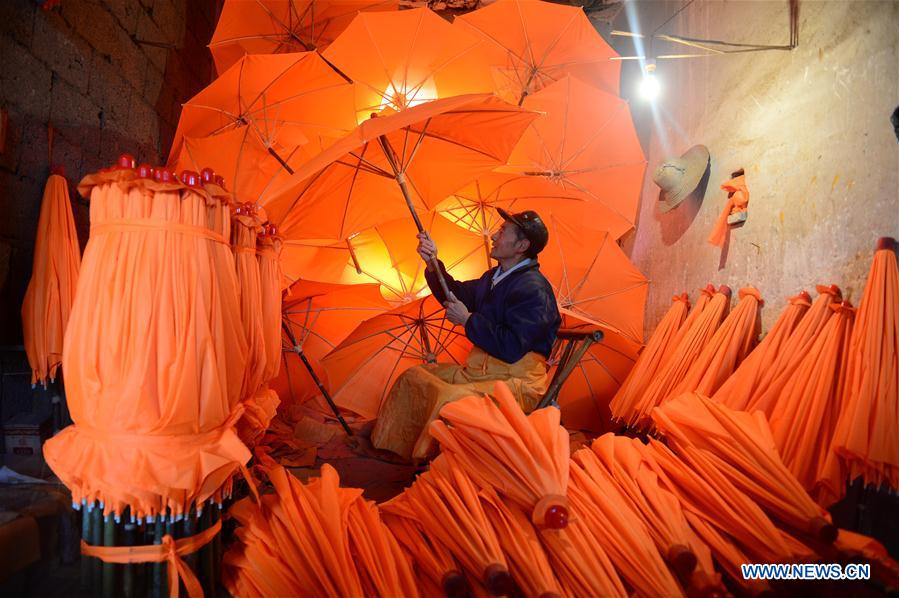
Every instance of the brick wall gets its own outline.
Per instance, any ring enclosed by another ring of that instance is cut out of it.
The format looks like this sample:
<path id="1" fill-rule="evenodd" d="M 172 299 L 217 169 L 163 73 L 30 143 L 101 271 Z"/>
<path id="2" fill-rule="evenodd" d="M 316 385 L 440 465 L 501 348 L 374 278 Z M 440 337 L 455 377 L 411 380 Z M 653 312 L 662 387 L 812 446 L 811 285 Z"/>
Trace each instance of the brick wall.
<path id="1" fill-rule="evenodd" d="M 112 163 L 121 152 L 133 153 L 140 160 L 155 163 L 165 161 L 183 103 L 212 80 L 215 71 L 206 45 L 211 37 L 222 0 L 63 0 L 50 12 L 39 9 L 35 0 L 0 0 L 0 106 L 8 111 L 9 126 L 4 153 L 0 154 L 0 345 L 21 344 L 20 306 L 31 271 L 32 251 L 43 188 L 49 172 L 47 124 L 51 122 L 55 130 L 52 153 L 53 164 L 63 164 L 72 187 L 73 209 L 82 244 L 87 240 L 87 205 L 75 199 L 74 184 L 84 175 Z"/>

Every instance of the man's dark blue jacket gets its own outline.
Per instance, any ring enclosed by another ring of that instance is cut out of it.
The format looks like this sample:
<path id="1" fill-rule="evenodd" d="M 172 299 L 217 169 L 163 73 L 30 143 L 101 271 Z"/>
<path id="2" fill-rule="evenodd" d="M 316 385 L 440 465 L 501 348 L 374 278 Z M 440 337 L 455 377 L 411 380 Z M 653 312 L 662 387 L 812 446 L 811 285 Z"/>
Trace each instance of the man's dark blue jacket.
<path id="1" fill-rule="evenodd" d="M 539 265 L 535 262 L 512 272 L 491 289 L 491 283 L 496 267 L 489 270 L 477 280 L 458 282 L 448 275 L 442 262 L 438 262 L 450 290 L 472 313 L 465 326 L 466 335 L 472 343 L 492 356 L 508 363 L 519 361 L 527 353 L 533 351 L 549 357 L 561 323 L 561 319 L 551 285 L 539 270 Z M 425 277 L 434 296 L 442 303 L 446 301 L 436 274 L 428 269 Z"/>

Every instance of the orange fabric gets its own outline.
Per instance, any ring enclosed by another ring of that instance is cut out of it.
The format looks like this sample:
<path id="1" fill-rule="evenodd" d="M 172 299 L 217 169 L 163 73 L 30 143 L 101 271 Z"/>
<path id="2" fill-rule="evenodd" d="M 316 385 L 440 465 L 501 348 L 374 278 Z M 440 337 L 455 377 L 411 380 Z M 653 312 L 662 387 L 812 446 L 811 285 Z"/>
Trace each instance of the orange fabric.
<path id="1" fill-rule="evenodd" d="M 569 74 L 611 94 L 618 95 L 620 63 L 610 59 L 618 55 L 601 37 L 580 8 L 530 0 L 499 0 L 473 12 L 459 16 L 454 22 L 454 28 L 475 33 L 482 41 L 475 54 L 480 68 L 473 68 L 468 76 L 481 80 L 503 98 L 514 103 Z"/>
<path id="2" fill-rule="evenodd" d="M 572 77 L 565 77 L 524 100 L 523 107 L 545 113 L 544 117 L 531 123 L 500 172 L 511 173 L 519 176 L 504 185 L 503 195 L 508 195 L 520 188 L 522 196 L 537 197 L 573 196 L 584 199 L 589 219 L 580 221 L 581 225 L 588 222 L 595 228 L 608 231 L 612 241 L 617 239 L 634 227 L 646 161 L 634 127 L 627 102 L 615 95 L 600 90 Z M 554 208 L 564 220 L 567 202 L 554 202 Z"/>
<path id="3" fill-rule="evenodd" d="M 330 353 L 321 362 L 327 372 L 332 395 L 337 405 L 370 419 L 377 417 L 379 408 L 398 376 L 411 367 L 431 361 L 462 364 L 472 348 L 462 328 L 449 324 L 445 319 L 445 310 L 431 295 L 363 321 Z"/>
<path id="4" fill-rule="evenodd" d="M 745 211 L 747 210 L 749 199 L 749 192 L 746 183 L 745 176 L 741 175 L 727 181 L 721 185 L 721 189 L 734 194 L 729 196 L 719 217 L 715 224 L 707 242 L 713 245 L 719 246 L 723 246 L 726 238 L 728 227 L 728 217 L 732 214 Z"/>
<path id="5" fill-rule="evenodd" d="M 567 487 L 569 459 L 568 434 L 560 425 L 560 412 L 552 407 L 536 410 L 526 417 L 505 383 L 496 382 L 493 398 L 472 396 L 446 405 L 440 412 L 441 419 L 430 423 L 430 433 L 440 443 L 442 452 L 452 454 L 465 470 L 479 485 L 492 487 L 530 513 L 534 522 L 539 526 L 544 524 L 537 508 L 546 499 L 562 508 L 567 508 L 564 499 Z"/>
<path id="6" fill-rule="evenodd" d="M 308 143 L 315 147 L 352 129 L 355 124 L 352 117 L 352 86 L 315 52 L 244 56 L 196 95 L 184 104 L 169 156 L 169 164 L 174 164 L 181 151 L 184 137 L 204 137 L 236 130 L 245 134 L 252 145 L 265 153 L 271 147 L 284 151 L 283 160 L 298 148 Z"/>
<path id="7" fill-rule="evenodd" d="M 136 179 L 130 170 L 93 175 L 82 182 L 91 194 L 91 223 L 97 228 L 86 248 L 77 294 L 66 335 L 63 361 L 67 371 L 67 399 L 74 423 L 44 445 L 45 460 L 71 491 L 74 502 L 102 500 L 105 514 L 121 513 L 126 505 L 137 518 L 160 513 L 167 508 L 174 514 L 188 512 L 192 504 L 221 497 L 229 478 L 250 455 L 234 433 L 246 356 L 246 341 L 240 327 L 238 289 L 230 247 L 212 239 L 229 237 L 230 211 L 227 204 L 203 190 Z"/>
<path id="8" fill-rule="evenodd" d="M 262 328 L 265 351 L 265 365 L 262 376 L 263 382 L 271 382 L 279 373 L 282 360 L 281 330 L 282 284 L 282 276 L 280 264 L 280 257 L 282 242 L 280 237 L 272 235 L 263 235 L 257 238 L 257 257 L 261 287 Z"/>
<path id="9" fill-rule="evenodd" d="M 831 441 L 844 399 L 842 391 L 847 366 L 849 340 L 855 311 L 848 303 L 834 307 L 835 315 L 831 317 L 811 346 L 792 377 L 786 382 L 770 412 L 769 420 L 772 434 L 784 463 L 806 490 L 823 506 L 827 506 L 842 496 L 845 480 L 838 459 L 831 452 Z"/>
<path id="10" fill-rule="evenodd" d="M 81 553 L 86 556 L 98 558 L 104 562 L 118 564 L 153 563 L 167 562 L 169 596 L 175 598 L 179 597 L 179 578 L 185 585 L 188 595 L 192 598 L 202 597 L 203 593 L 201 585 L 195 574 L 181 557 L 184 555 L 197 552 L 215 538 L 222 528 L 222 523 L 220 519 L 211 527 L 193 536 L 175 539 L 170 535 L 164 535 L 161 544 L 138 546 L 92 546 L 81 540 Z"/>
<path id="11" fill-rule="evenodd" d="M 288 239 L 342 239 L 383 222 L 408 215 L 409 211 L 396 178 L 398 172 L 406 183 L 415 208 L 433 208 L 451 192 L 505 162 L 524 129 L 538 115 L 509 105 L 489 95 L 473 94 L 435 100 L 397 113 L 367 120 L 347 135 L 302 166 L 265 206 L 272 221 L 278 224 L 281 234 Z M 390 164 L 378 140 L 383 136 L 396 154 L 394 165 Z"/>
<path id="12" fill-rule="evenodd" d="M 224 4 L 215 30 L 209 44 L 218 74 L 222 73 L 245 54 L 269 54 L 315 50 L 322 51 L 340 35 L 361 11 L 394 11 L 398 9 L 398 0 L 253 0 L 227 0 Z"/>
<path id="13" fill-rule="evenodd" d="M 690 391 L 709 396 L 730 376 L 755 345 L 760 331 L 759 311 L 763 303 L 758 290 L 752 287 L 745 287 L 739 291 L 740 300 L 735 308 L 725 319 L 689 368 L 684 377 L 670 394 L 674 395 Z"/>
<path id="14" fill-rule="evenodd" d="M 603 596 L 623 598 L 629 595 L 622 582 L 616 569 L 596 537 L 602 530 L 591 529 L 589 523 L 582 519 L 574 519 L 562 530 L 546 529 L 538 532 L 565 596 Z"/>
<path id="15" fill-rule="evenodd" d="M 21 313 L 25 349 L 32 372 L 31 385 L 54 380 L 62 359 L 64 333 L 71 313 L 81 260 L 80 250 L 70 203 L 66 178 L 52 173 L 47 182 L 43 196 L 35 241 L 32 274 L 24 298 Z"/>
<path id="16" fill-rule="evenodd" d="M 759 380 L 768 374 L 772 365 L 776 361 L 788 338 L 811 305 L 810 296 L 803 290 L 800 294 L 789 298 L 787 306 L 756 348 L 752 350 L 732 375 L 728 377 L 714 394 L 713 398 L 736 410 L 743 410 L 757 385 Z"/>
<path id="17" fill-rule="evenodd" d="M 887 484 L 893 489 L 899 488 L 899 437 L 896 433 L 896 423 L 899 418 L 899 271 L 894 247 L 876 251 L 858 310 L 849 348 L 849 363 L 842 410 L 834 435 L 833 449 L 845 461 L 852 479 L 861 475 L 867 484 Z"/>
<path id="18" fill-rule="evenodd" d="M 636 422 L 636 405 L 644 389 L 648 386 L 659 367 L 672 340 L 683 323 L 689 308 L 689 301 L 685 292 L 681 295 L 674 296 L 672 305 L 655 328 L 646 346 L 642 348 L 633 367 L 610 401 L 610 411 L 614 420 L 632 425 Z"/>
<path id="19" fill-rule="evenodd" d="M 339 37 L 328 48 L 322 55 L 355 82 L 355 99 L 358 123 L 368 119 L 370 115 L 386 108 L 397 112 L 426 101 L 469 93 L 492 92 L 492 87 L 480 85 L 470 77 L 470 65 L 461 59 L 477 45 L 478 39 L 469 33 L 452 27 L 448 22 L 429 9 L 424 7 L 401 11 L 360 13 Z"/>
<path id="20" fill-rule="evenodd" d="M 705 288 L 700 290 L 696 300 L 683 322 L 674 335 L 662 356 L 659 366 L 659 368 L 663 367 L 671 357 L 685 336 L 689 333 L 693 326 L 695 321 L 701 317 L 704 310 L 710 303 L 716 292 L 714 285 L 710 283 Z"/>

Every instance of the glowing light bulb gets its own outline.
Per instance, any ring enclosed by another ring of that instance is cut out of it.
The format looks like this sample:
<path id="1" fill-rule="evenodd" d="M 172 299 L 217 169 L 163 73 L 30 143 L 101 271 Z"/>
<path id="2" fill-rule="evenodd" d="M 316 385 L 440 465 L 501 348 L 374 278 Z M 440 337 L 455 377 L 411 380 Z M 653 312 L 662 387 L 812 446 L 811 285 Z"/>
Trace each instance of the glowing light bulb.
<path id="1" fill-rule="evenodd" d="M 648 101 L 654 101 L 659 95 L 661 91 L 661 86 L 655 74 L 656 65 L 655 60 L 649 59 L 646 63 L 643 77 L 639 88 L 641 96 Z"/>

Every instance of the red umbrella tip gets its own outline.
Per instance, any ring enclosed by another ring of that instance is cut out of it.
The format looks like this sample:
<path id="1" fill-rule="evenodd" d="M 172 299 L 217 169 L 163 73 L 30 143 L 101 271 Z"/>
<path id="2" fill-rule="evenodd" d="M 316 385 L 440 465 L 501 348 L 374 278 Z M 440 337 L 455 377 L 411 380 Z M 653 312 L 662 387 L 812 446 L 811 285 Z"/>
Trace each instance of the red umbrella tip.
<path id="1" fill-rule="evenodd" d="M 200 175 L 195 171 L 185 170 L 180 173 L 179 180 L 185 185 L 191 187 L 197 187 L 200 183 Z"/>
<path id="2" fill-rule="evenodd" d="M 810 530 L 812 533 L 818 540 L 827 544 L 832 544 L 837 539 L 838 531 L 837 527 L 822 517 L 815 517 L 810 523 Z"/>
<path id="3" fill-rule="evenodd" d="M 223 176 L 216 174 L 214 178 L 215 180 L 215 184 L 223 188 L 224 190 L 225 186 L 225 180 Z"/>
<path id="4" fill-rule="evenodd" d="M 829 294 L 833 296 L 835 301 L 840 301 L 842 297 L 841 289 L 835 284 L 829 285 L 816 285 L 816 291 L 820 294 Z"/>
<path id="5" fill-rule="evenodd" d="M 143 178 L 148 179 L 154 178 L 154 169 L 151 165 L 146 163 L 141 163 L 137 168 L 137 173 L 139 178 Z"/>
<path id="6" fill-rule="evenodd" d="M 50 174 L 65 177 L 66 173 L 65 166 L 60 164 L 55 165 L 51 166 L 50 170 Z"/>
<path id="7" fill-rule="evenodd" d="M 172 183 L 175 179 L 174 173 L 169 169 L 162 166 L 153 169 L 153 178 L 156 182 L 165 183 Z"/>
<path id="8" fill-rule="evenodd" d="M 889 237 L 881 237 L 877 240 L 876 249 L 877 251 L 884 250 L 896 251 L 897 247 L 897 242 L 895 238 Z"/>
<path id="9" fill-rule="evenodd" d="M 800 298 L 807 302 L 811 303 L 811 298 L 810 294 L 806 291 L 802 289 L 798 295 Z"/>
<path id="10" fill-rule="evenodd" d="M 496 596 L 503 596 L 510 595 L 516 590 L 516 585 L 510 574 L 503 565 L 495 563 L 490 565 L 484 570 L 483 581 L 489 592 Z"/>
<path id="11" fill-rule="evenodd" d="M 116 167 L 119 169 L 131 169 L 135 168 L 136 164 L 136 160 L 134 156 L 126 153 L 120 155 L 117 160 Z"/>
<path id="12" fill-rule="evenodd" d="M 693 572 L 697 564 L 697 559 L 694 553 L 688 546 L 681 544 L 675 544 L 670 547 L 668 551 L 667 559 L 679 576 L 685 578 Z"/>
<path id="13" fill-rule="evenodd" d="M 560 495 L 546 495 L 540 499 L 534 508 L 531 515 L 532 522 L 539 528 L 560 529 L 565 528 L 569 522 L 568 501 L 567 497 Z"/>
<path id="14" fill-rule="evenodd" d="M 726 297 L 730 298 L 732 295 L 732 291 L 729 286 L 725 285 L 720 285 L 717 292 L 718 292 L 725 295 Z"/>
<path id="15" fill-rule="evenodd" d="M 206 167 L 201 170 L 200 175 L 203 183 L 206 184 L 215 183 L 215 179 L 216 175 L 213 169 Z"/>
<path id="16" fill-rule="evenodd" d="M 468 583 L 464 575 L 460 571 L 452 570 L 445 573 L 441 581 L 441 586 L 447 598 L 463 598 L 469 594 L 469 588 Z"/>
<path id="17" fill-rule="evenodd" d="M 715 292 L 715 287 L 712 283 L 708 283 L 704 290 L 706 292 L 709 294 L 714 294 Z"/>

